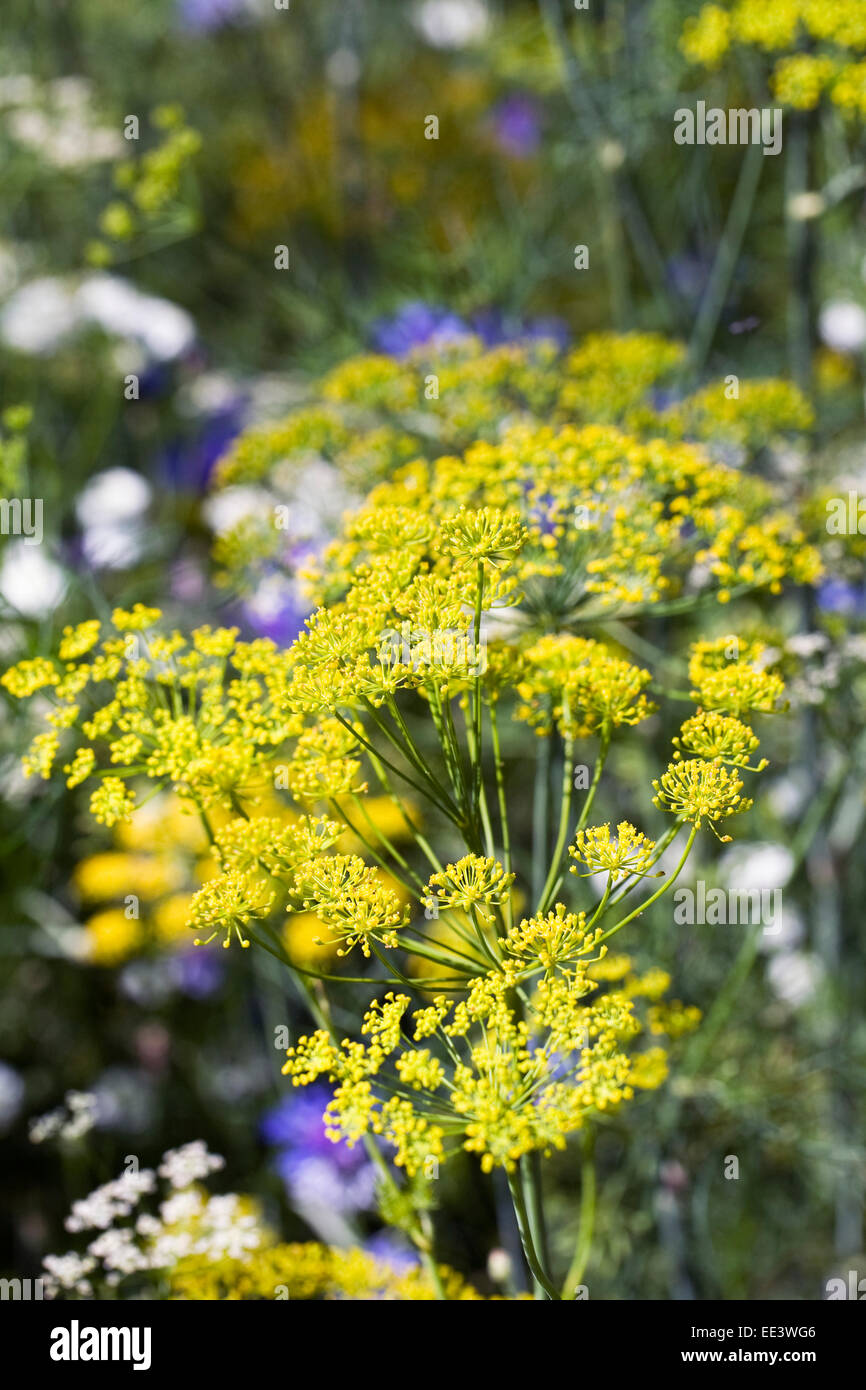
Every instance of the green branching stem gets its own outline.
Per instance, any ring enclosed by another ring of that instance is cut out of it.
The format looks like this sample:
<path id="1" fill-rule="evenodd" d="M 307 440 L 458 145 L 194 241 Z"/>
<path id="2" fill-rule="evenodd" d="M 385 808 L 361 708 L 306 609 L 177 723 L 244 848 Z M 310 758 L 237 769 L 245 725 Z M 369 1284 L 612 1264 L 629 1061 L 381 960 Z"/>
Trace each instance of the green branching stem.
<path id="1" fill-rule="evenodd" d="M 528 1265 L 534 1279 L 550 1300 L 560 1302 L 560 1294 L 545 1270 L 535 1245 L 523 1190 L 520 1173 L 515 1171 L 508 1174 L 508 1182 L 522 1244 Z"/>
<path id="2" fill-rule="evenodd" d="M 693 824 L 690 831 L 683 853 L 673 873 L 657 891 L 642 903 L 627 916 L 617 923 L 600 937 L 598 945 L 607 940 L 631 921 L 645 911 L 673 886 L 684 866 L 689 855 L 697 833 L 697 824 Z"/>
<path id="3" fill-rule="evenodd" d="M 581 1170 L 581 1193 L 578 1235 L 574 1256 L 564 1282 L 561 1296 L 564 1301 L 573 1301 L 582 1283 L 591 1252 L 594 1232 L 596 1205 L 596 1171 L 594 1157 L 594 1136 L 592 1130 L 585 1130 L 583 1136 L 583 1154 Z"/>

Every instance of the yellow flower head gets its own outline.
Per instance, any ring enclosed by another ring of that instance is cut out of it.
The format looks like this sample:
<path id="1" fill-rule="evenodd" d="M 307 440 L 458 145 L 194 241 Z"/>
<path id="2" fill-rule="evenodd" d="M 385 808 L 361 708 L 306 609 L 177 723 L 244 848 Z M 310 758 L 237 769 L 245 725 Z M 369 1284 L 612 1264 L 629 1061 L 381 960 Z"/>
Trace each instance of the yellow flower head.
<path id="1" fill-rule="evenodd" d="M 463 506 L 456 515 L 443 521 L 439 531 L 441 549 L 462 564 L 478 563 L 485 561 L 494 566 L 500 565 L 518 554 L 528 539 L 529 533 L 517 514 L 504 512 L 498 508 L 488 506 L 474 511 Z"/>
<path id="2" fill-rule="evenodd" d="M 242 927 L 251 921 L 267 918 L 273 906 L 274 894 L 266 889 L 260 880 L 237 870 L 230 870 L 207 882 L 193 897 L 190 909 L 190 924 L 204 929 L 213 928 L 206 939 L 195 938 L 195 945 L 208 944 L 222 931 L 226 932 L 222 945 L 227 949 L 234 934 L 244 949 L 251 943 L 243 936 Z"/>
<path id="3" fill-rule="evenodd" d="M 506 901 L 510 887 L 514 880 L 514 874 L 506 874 L 503 866 L 496 860 L 469 853 L 456 863 L 448 864 L 443 871 L 432 874 L 428 884 L 432 895 L 437 897 L 440 908 L 455 908 L 470 912 L 476 911 L 485 919 L 492 918 L 494 909 Z"/>
<path id="4" fill-rule="evenodd" d="M 343 943 L 337 955 L 347 954 L 357 943 L 365 956 L 370 956 L 373 942 L 393 949 L 399 943 L 395 932 L 407 922 L 407 911 L 397 895 L 382 879 L 376 869 L 368 866 L 356 855 L 323 855 L 297 867 L 293 876 L 295 896 L 300 899 L 305 911 L 314 912 L 335 939 Z"/>
<path id="5" fill-rule="evenodd" d="M 714 822 L 748 810 L 753 802 L 741 796 L 743 782 L 724 767 L 702 759 L 693 759 L 684 762 L 671 763 L 661 779 L 653 782 L 656 793 L 654 804 L 675 813 L 678 817 L 699 827 L 705 818 L 715 830 Z"/>
<path id="6" fill-rule="evenodd" d="M 588 873 L 605 872 L 609 874 L 611 883 L 633 875 L 643 875 L 648 872 L 654 860 L 655 844 L 628 822 L 624 821 L 617 826 L 616 836 L 611 839 L 611 826 L 607 824 L 582 830 L 576 835 L 575 844 L 569 848 L 570 855 L 579 863 L 586 864 Z M 581 873 L 577 865 L 572 865 L 571 872 L 577 874 Z"/>
<path id="7" fill-rule="evenodd" d="M 759 745 L 759 741 L 749 726 L 742 723 L 739 719 L 710 711 L 703 711 L 684 722 L 679 735 L 672 740 L 676 749 L 674 760 L 679 761 L 684 754 L 761 772 L 768 764 L 764 758 L 753 767 L 748 761 Z"/>

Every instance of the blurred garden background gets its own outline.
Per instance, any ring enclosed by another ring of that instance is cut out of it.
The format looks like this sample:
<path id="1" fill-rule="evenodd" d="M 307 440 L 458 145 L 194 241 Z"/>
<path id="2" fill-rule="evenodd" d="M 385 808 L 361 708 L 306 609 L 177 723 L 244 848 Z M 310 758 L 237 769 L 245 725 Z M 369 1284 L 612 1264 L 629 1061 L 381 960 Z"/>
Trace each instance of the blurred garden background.
<path id="1" fill-rule="evenodd" d="M 389 0 L 156 0 L 5 0 L 0 50 L 0 494 L 42 500 L 41 533 L 0 535 L 1 666 L 56 650 L 63 628 L 138 602 L 160 606 L 170 625 L 227 624 L 288 647 L 311 607 L 296 570 L 334 535 L 341 517 L 385 471 L 371 438 L 305 446 L 291 478 L 292 564 L 277 565 L 248 546 L 247 520 L 276 498 L 261 474 L 223 471 L 242 441 L 322 397 L 369 406 L 395 459 L 459 451 L 528 408 L 516 390 L 482 380 L 429 444 L 419 414 L 332 373 L 359 353 L 432 372 L 470 337 L 472 361 L 511 347 L 533 358 L 542 421 L 561 380 L 591 381 L 592 411 L 578 391 L 575 417 L 653 437 L 666 411 L 720 463 L 770 482 L 823 560 L 816 581 L 736 596 L 726 611 L 670 606 L 614 633 L 635 659 L 670 663 L 688 641 L 737 629 L 769 643 L 787 682 L 790 710 L 761 740 L 771 766 L 731 845 L 706 846 L 694 875 L 725 886 L 783 891 L 779 929 L 675 925 L 663 904 L 641 921 L 641 946 L 703 1015 L 662 1087 L 601 1127 L 590 1297 L 617 1299 L 823 1299 L 830 1278 L 866 1277 L 864 1105 L 866 965 L 863 944 L 866 729 L 866 524 L 828 529 L 827 500 L 866 495 L 866 5 L 746 0 L 704 7 L 691 0 Z M 402 1270 L 416 1259 L 410 1243 L 378 1213 L 370 1159 L 324 1138 L 322 1087 L 292 1091 L 273 1030 L 308 1026 L 304 998 L 267 954 L 193 947 L 185 909 L 207 870 L 205 837 L 168 788 L 114 829 L 94 825 L 81 790 L 22 771 L 36 718 L 4 689 L 0 757 L 0 1131 L 2 1135 L 2 1274 L 37 1275 L 44 1254 L 68 1248 L 62 1222 L 72 1202 L 122 1169 L 128 1154 L 152 1165 L 165 1150 L 200 1138 L 227 1163 L 216 1184 L 254 1197 L 281 1239 L 363 1247 Z M 505 1185 L 466 1156 L 444 1168 L 434 1196 L 438 1256 L 487 1295 L 529 1288 Z M 697 105 L 783 109 L 784 147 L 676 145 L 673 113 Z M 604 812 L 619 819 L 665 763 L 673 725 L 660 715 L 617 758 Z M 568 1263 L 581 1196 L 580 1144 L 552 1157 L 546 1195 L 555 1257 Z M 314 925 L 296 916 L 286 942 L 300 964 L 317 961 Z M 515 727 L 504 737 L 515 790 L 530 735 Z M 724 383 L 737 378 L 743 410 L 725 414 Z M 519 829 L 528 846 L 534 831 L 529 780 Z"/>

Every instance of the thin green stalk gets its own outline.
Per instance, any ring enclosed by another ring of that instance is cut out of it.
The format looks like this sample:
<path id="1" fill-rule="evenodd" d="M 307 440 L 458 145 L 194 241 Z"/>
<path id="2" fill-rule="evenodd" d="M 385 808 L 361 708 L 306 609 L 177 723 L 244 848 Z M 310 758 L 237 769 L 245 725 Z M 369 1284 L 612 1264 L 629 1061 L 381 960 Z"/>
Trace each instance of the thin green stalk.
<path id="1" fill-rule="evenodd" d="M 532 900 L 538 902 L 543 884 L 544 867 L 547 862 L 548 818 L 548 802 L 551 756 L 551 734 L 543 734 L 540 738 L 540 747 L 536 763 L 533 796 L 532 831 L 532 870 L 531 874 Z"/>
<path id="2" fill-rule="evenodd" d="M 575 828 L 575 833 L 584 828 L 597 792 L 610 746 L 611 734 L 606 724 L 602 730 L 599 752 L 591 784 L 580 815 Z"/>
<path id="3" fill-rule="evenodd" d="M 560 869 L 568 836 L 573 785 L 573 762 L 574 740 L 569 721 L 567 696 L 564 696 L 564 716 L 569 732 L 564 741 L 560 810 L 557 838 L 555 844 L 548 874 L 536 908 L 536 913 L 543 914 L 547 909 L 560 873 Z"/>
<path id="4" fill-rule="evenodd" d="M 453 726 L 447 727 L 440 691 L 435 682 L 430 682 L 428 689 L 431 714 L 441 745 L 446 768 L 454 797 L 459 801 L 464 800 L 465 787 L 462 764 L 452 736 Z"/>
<path id="5" fill-rule="evenodd" d="M 449 947 L 445 945 L 438 949 L 430 945 L 429 941 L 407 942 L 398 935 L 399 945 L 406 951 L 447 967 L 455 972 L 466 975 L 470 973 L 456 961 L 458 957 L 470 962 L 470 957 L 464 955 L 454 949 L 454 960 L 449 960 L 441 954 L 440 950 L 451 951 Z M 472 962 L 478 967 L 478 974 L 483 967 L 483 961 Z M 423 988 L 427 982 L 422 982 Z"/>
<path id="6" fill-rule="evenodd" d="M 370 755 L 370 759 L 377 777 L 383 789 L 393 801 L 397 807 L 413 839 L 429 862 L 436 871 L 442 871 L 442 865 L 429 843 L 412 820 L 401 798 L 394 788 L 377 757 Z"/>
<path id="7" fill-rule="evenodd" d="M 396 775 L 419 792 L 422 797 L 428 797 L 450 820 L 455 820 L 456 810 L 441 802 L 438 797 L 388 760 L 379 750 L 346 719 L 342 716 L 338 710 L 334 710 L 334 715 L 337 719 L 369 753 L 377 758 Z M 390 733 L 388 735 L 399 749 L 399 745 Z M 381 728 L 381 721 L 376 721 Z"/>
<path id="8" fill-rule="evenodd" d="M 752 210 L 765 160 L 763 145 L 749 145 L 743 160 L 733 198 L 706 289 L 699 309 L 689 350 L 689 365 L 693 375 L 697 376 L 705 364 L 728 293 Z"/>
<path id="9" fill-rule="evenodd" d="M 812 175 L 812 134 L 816 113 L 809 111 L 786 112 L 785 167 L 785 200 L 787 245 L 790 277 L 787 321 L 789 371 L 796 384 L 807 393 L 811 387 L 814 329 L 814 287 L 817 258 L 818 219 L 804 219 L 796 213 L 796 201 L 809 191 Z"/>
<path id="10" fill-rule="evenodd" d="M 495 698 L 491 698 L 488 705 L 491 733 L 491 741 L 494 757 L 495 780 L 500 821 L 504 868 L 507 874 L 511 872 L 512 861 L 509 824 L 504 783 L 504 774 L 502 760 Z"/>
<path id="11" fill-rule="evenodd" d="M 534 1243 L 519 1174 L 511 1171 L 508 1175 L 508 1183 L 523 1248 L 529 1268 L 535 1280 L 550 1300 L 560 1302 L 560 1294 L 545 1272 Z"/>
<path id="12" fill-rule="evenodd" d="M 596 1205 L 596 1171 L 594 1159 L 594 1134 L 588 1129 L 583 1136 L 583 1157 L 581 1171 L 581 1194 L 578 1237 L 574 1255 L 563 1285 L 561 1298 L 565 1301 L 573 1301 L 582 1282 L 591 1252 L 594 1232 Z"/>
<path id="13" fill-rule="evenodd" d="M 485 851 L 488 857 L 494 858 L 494 846 L 492 828 L 486 791 L 483 775 L 475 779 L 474 790 L 475 799 L 472 810 L 479 814 L 484 837 Z M 468 725 L 466 730 L 470 761 L 475 769 L 480 768 L 480 753 L 477 749 L 474 729 Z"/>
<path id="14" fill-rule="evenodd" d="M 480 806 L 482 783 L 482 685 L 480 669 L 476 675 L 473 690 L 474 760 L 474 786 L 476 806 Z M 484 584 L 484 562 L 478 561 L 476 577 L 477 582 L 473 630 L 476 665 L 478 667 L 480 656 L 481 624 Z"/>
<path id="15" fill-rule="evenodd" d="M 414 741 L 394 695 L 390 694 L 386 700 L 387 707 L 393 718 L 404 740 L 404 756 L 409 757 L 416 767 L 438 791 L 440 795 L 447 797 L 447 790 L 441 783 L 427 763 Z M 375 709 L 369 701 L 365 701 L 380 727 L 385 731 L 388 727 L 376 715 Z"/>
<path id="16" fill-rule="evenodd" d="M 546 1224 L 544 1210 L 541 1163 L 541 1154 L 537 1150 L 523 1156 L 520 1161 L 520 1175 L 533 1242 L 542 1267 L 549 1276 L 549 1255 Z"/>
<path id="17" fill-rule="evenodd" d="M 673 886 L 685 864 L 697 833 L 697 825 L 693 824 L 682 856 L 672 876 L 666 880 L 660 889 L 636 908 L 633 912 L 616 924 L 599 938 L 598 945 L 607 940 L 636 917 L 640 915 Z"/>

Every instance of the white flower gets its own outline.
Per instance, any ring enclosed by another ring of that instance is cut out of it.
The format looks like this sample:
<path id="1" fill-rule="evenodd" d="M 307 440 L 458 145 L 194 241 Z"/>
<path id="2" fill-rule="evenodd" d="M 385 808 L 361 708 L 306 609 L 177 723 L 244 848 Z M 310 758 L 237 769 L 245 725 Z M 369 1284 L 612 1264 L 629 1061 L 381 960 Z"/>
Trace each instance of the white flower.
<path id="1" fill-rule="evenodd" d="M 35 99 L 37 94 L 37 86 L 31 74 L 21 74 L 12 74 L 0 77 L 0 106 L 4 107 L 27 104 Z"/>
<path id="2" fill-rule="evenodd" d="M 224 1257 L 240 1258 L 248 1251 L 258 1248 L 264 1237 L 256 1215 L 250 1212 L 244 1213 L 241 1208 L 240 1198 L 234 1193 L 210 1198 L 203 1213 L 200 1225 L 202 1233 L 195 1246 L 196 1253 L 205 1255 L 212 1259 Z"/>
<path id="3" fill-rule="evenodd" d="M 775 779 L 769 786 L 767 793 L 768 803 L 775 814 L 785 821 L 793 820 L 801 813 L 811 793 L 811 782 L 804 771 L 795 769 L 790 773 Z"/>
<path id="4" fill-rule="evenodd" d="M 25 617 L 40 618 L 53 611 L 57 606 L 66 589 L 66 577 L 62 568 L 43 554 L 42 548 L 29 545 L 22 539 L 8 545 L 5 549 L 0 570 L 0 595 L 15 609 Z"/>
<path id="5" fill-rule="evenodd" d="M 110 1183 L 94 1190 L 86 1197 L 73 1203 L 70 1214 L 65 1221 L 65 1228 L 71 1232 L 77 1232 L 89 1229 L 107 1229 L 119 1213 L 111 1192 L 112 1184 Z"/>
<path id="6" fill-rule="evenodd" d="M 325 66 L 326 77 L 330 83 L 339 88 L 350 88 L 358 82 L 361 71 L 361 65 L 357 54 L 350 48 L 342 47 L 335 50 L 328 59 Z"/>
<path id="7" fill-rule="evenodd" d="M 66 1117 L 65 1112 L 62 1108 L 58 1108 L 30 1121 L 28 1130 L 30 1142 L 37 1144 L 45 1142 L 58 1134 Z"/>
<path id="8" fill-rule="evenodd" d="M 154 1190 L 155 1176 L 152 1170 L 144 1169 L 139 1171 L 127 1171 L 115 1179 L 96 1189 L 85 1198 L 74 1203 L 65 1223 L 67 1231 L 77 1231 L 92 1229 L 108 1229 L 117 1217 L 128 1216 L 143 1195 Z"/>
<path id="9" fill-rule="evenodd" d="M 88 1253 L 102 1262 L 106 1270 L 122 1275 L 129 1274 L 148 1267 L 148 1258 L 137 1244 L 132 1230 L 126 1228 L 108 1230 L 91 1242 L 88 1248 Z"/>
<path id="10" fill-rule="evenodd" d="M 69 1140 L 79 1139 L 92 1130 L 96 1124 L 97 1099 L 94 1095 L 82 1092 L 70 1091 L 65 1098 L 70 1115 L 60 1130 L 60 1137 Z"/>
<path id="11" fill-rule="evenodd" d="M 194 1252 L 194 1242 L 191 1235 L 187 1232 L 168 1232 L 162 1231 L 151 1247 L 149 1257 L 149 1264 L 152 1269 L 168 1268 Z"/>
<path id="12" fill-rule="evenodd" d="M 486 5 L 480 0 L 424 0 L 415 13 L 414 20 L 423 37 L 433 46 L 443 48 L 461 48 L 484 37 L 489 25 L 489 15 Z"/>
<path id="13" fill-rule="evenodd" d="M 765 925 L 759 941 L 760 950 L 767 953 L 792 951 L 805 937 L 805 924 L 801 913 L 792 905 L 785 903 L 778 914 L 778 921 L 775 915 L 771 927 Z"/>
<path id="14" fill-rule="evenodd" d="M 89 480 L 75 503 L 76 515 L 82 525 L 105 525 L 128 521 L 146 511 L 151 499 L 151 486 L 142 475 L 126 467 L 112 467 L 96 474 Z"/>
<path id="15" fill-rule="evenodd" d="M 50 1297 L 60 1289 L 71 1290 L 84 1297 L 92 1297 L 92 1288 L 86 1277 L 96 1266 L 96 1260 L 89 1256 L 81 1256 L 74 1252 L 69 1252 L 63 1255 L 47 1255 L 42 1262 L 48 1276 L 45 1282 L 45 1291 Z"/>
<path id="16" fill-rule="evenodd" d="M 488 1276 L 494 1283 L 503 1283 L 511 1277 L 512 1269 L 512 1261 L 510 1255 L 503 1249 L 498 1247 L 491 1250 L 488 1256 L 487 1268 Z"/>
<path id="17" fill-rule="evenodd" d="M 823 967 L 816 956 L 803 952 L 793 951 L 780 953 L 772 956 L 769 962 L 767 971 L 770 984 L 779 999 L 795 1008 L 805 1003 L 814 996 L 823 975 Z"/>
<path id="18" fill-rule="evenodd" d="M 162 1225 L 159 1219 L 149 1214 L 143 1214 L 136 1220 L 135 1229 L 138 1235 L 147 1238 L 152 1238 L 158 1236 L 162 1230 Z"/>
<path id="19" fill-rule="evenodd" d="M 252 515 L 273 516 L 274 496 L 264 489 L 255 487 L 234 486 L 213 494 L 205 501 L 202 509 L 207 523 L 218 536 L 230 531 L 242 518 Z"/>
<path id="20" fill-rule="evenodd" d="M 146 532 L 140 525 L 111 524 L 86 527 L 82 536 L 82 550 L 85 558 L 92 567 L 100 569 L 121 570 L 129 568 L 139 560 L 145 548 Z"/>
<path id="21" fill-rule="evenodd" d="M 24 285 L 13 294 L 0 312 L 0 336 L 8 346 L 20 352 L 39 355 L 52 352 L 75 330 L 80 322 L 72 293 L 65 282 L 55 277 L 41 277 Z"/>
<path id="22" fill-rule="evenodd" d="M 720 859 L 719 868 L 729 887 L 739 892 L 746 892 L 757 889 L 770 891 L 784 887 L 788 882 L 794 869 L 794 858 L 791 852 L 785 845 L 771 842 L 743 842 L 726 851 Z"/>
<path id="23" fill-rule="evenodd" d="M 202 1211 L 204 1204 L 204 1198 L 197 1190 L 183 1190 L 176 1193 L 160 1205 L 160 1216 L 163 1223 L 168 1227 L 197 1217 Z"/>
<path id="24" fill-rule="evenodd" d="M 103 272 L 85 277 L 76 294 L 76 304 L 86 319 L 99 325 L 108 333 L 139 341 L 155 360 L 169 360 L 181 355 L 193 344 L 195 333 L 193 319 L 183 310 L 166 300 L 143 294 L 130 283 L 118 277 Z"/>
<path id="25" fill-rule="evenodd" d="M 834 351 L 841 353 L 858 353 L 866 344 L 866 311 L 858 304 L 853 301 L 840 301 L 828 302 L 822 309 L 819 316 L 819 334 L 823 342 Z"/>
<path id="26" fill-rule="evenodd" d="M 22 286 L 9 298 L 0 313 L 0 337 L 11 347 L 19 351 L 39 355 L 54 352 L 66 339 L 90 324 L 95 324 L 107 334 L 140 345 L 149 359 L 160 361 L 174 359 L 189 349 L 195 338 L 195 325 L 186 311 L 166 300 L 142 293 L 130 281 L 100 271 L 77 280 L 57 277 L 41 277 Z"/>
<path id="27" fill-rule="evenodd" d="M 15 140 L 42 156 L 45 162 L 59 168 L 76 168 L 99 162 L 116 159 L 123 153 L 124 142 L 117 130 L 92 124 L 85 114 L 73 108 L 52 113 L 35 108 L 21 108 L 12 112 L 8 122 L 9 131 Z"/>
<path id="28" fill-rule="evenodd" d="M 826 634 L 818 632 L 797 634 L 789 638 L 786 644 L 787 650 L 797 656 L 806 659 L 826 649 L 829 644 L 829 640 Z"/>
<path id="29" fill-rule="evenodd" d="M 805 191 L 792 196 L 787 203 L 787 212 L 792 221 L 809 221 L 821 216 L 825 210 L 827 204 L 819 191 Z"/>
<path id="30" fill-rule="evenodd" d="M 163 1161 L 158 1170 L 160 1176 L 168 1179 L 173 1187 L 182 1189 L 224 1167 L 225 1161 L 222 1157 L 209 1153 L 203 1141 L 199 1140 L 187 1144 L 178 1149 L 167 1151 L 163 1156 Z"/>
<path id="31" fill-rule="evenodd" d="M 200 373 L 188 386 L 179 391 L 177 398 L 177 406 L 183 413 L 193 415 L 214 413 L 237 404 L 241 397 L 243 388 L 240 381 L 228 373 L 213 371 Z"/>
<path id="32" fill-rule="evenodd" d="M 114 1192 L 115 1200 L 120 1204 L 126 1205 L 130 1209 L 140 1200 L 141 1196 L 153 1192 L 156 1186 L 155 1175 L 153 1169 L 136 1169 L 126 1171 L 113 1181 L 112 1185 Z"/>

